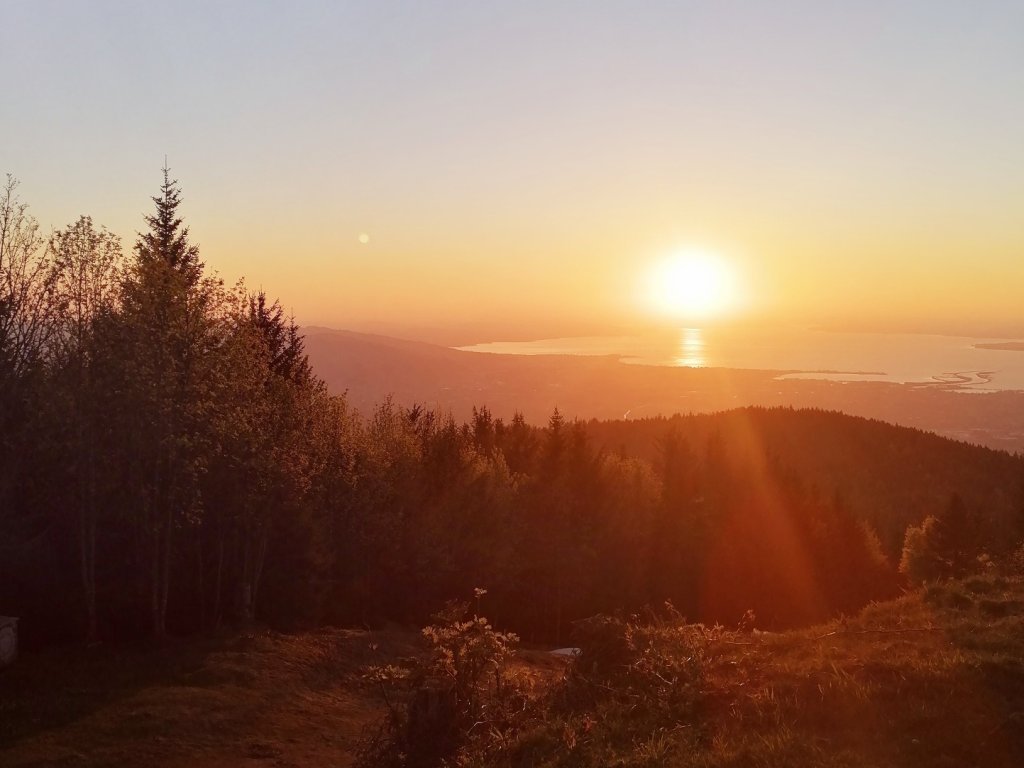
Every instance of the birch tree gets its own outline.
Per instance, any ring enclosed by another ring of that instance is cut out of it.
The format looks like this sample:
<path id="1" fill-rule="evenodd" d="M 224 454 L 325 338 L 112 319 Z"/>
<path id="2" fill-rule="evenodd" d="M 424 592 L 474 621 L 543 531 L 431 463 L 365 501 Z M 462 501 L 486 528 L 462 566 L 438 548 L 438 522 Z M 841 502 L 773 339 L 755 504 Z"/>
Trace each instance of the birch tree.
<path id="1" fill-rule="evenodd" d="M 86 620 L 86 637 L 90 643 L 98 640 L 96 569 L 96 541 L 104 458 L 111 446 L 104 444 L 106 413 L 102 407 L 104 386 L 110 383 L 97 368 L 96 329 L 102 316 L 108 317 L 116 310 L 123 264 L 120 239 L 103 228 L 96 229 L 90 217 L 82 216 L 77 222 L 53 234 L 50 240 L 49 249 L 55 272 L 54 288 L 57 310 L 52 337 L 55 377 L 53 392 L 66 414 L 70 471 L 74 481 L 71 492 L 76 520 L 80 574 Z"/>

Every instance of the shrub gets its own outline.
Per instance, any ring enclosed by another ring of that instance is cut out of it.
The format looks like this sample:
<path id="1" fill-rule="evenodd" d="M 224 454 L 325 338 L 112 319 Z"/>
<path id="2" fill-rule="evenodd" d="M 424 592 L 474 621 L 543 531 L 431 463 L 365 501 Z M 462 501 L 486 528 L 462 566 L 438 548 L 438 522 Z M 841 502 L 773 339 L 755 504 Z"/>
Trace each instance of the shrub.
<path id="1" fill-rule="evenodd" d="M 434 623 L 421 630 L 429 645 L 429 654 L 405 667 L 391 665 L 370 667 L 364 673 L 364 679 L 379 685 L 388 712 L 375 734 L 363 745 L 357 765 L 391 768 L 432 768 L 457 751 L 470 737 L 470 728 L 480 726 L 485 730 L 499 728 L 521 701 L 519 693 L 506 676 L 506 667 L 518 642 L 516 634 L 496 632 L 486 618 L 469 614 L 468 603 L 452 602 L 433 617 Z M 478 598 L 485 592 L 477 589 Z"/>
<path id="2" fill-rule="evenodd" d="M 907 527 L 900 569 L 913 582 L 918 583 L 939 578 L 962 577 L 970 573 L 986 569 L 989 558 L 981 553 L 977 516 L 971 514 L 958 494 L 954 494 L 945 508 L 936 516 L 928 516 L 919 527 Z"/>
<path id="3" fill-rule="evenodd" d="M 669 604 L 667 618 L 652 616 L 648 622 L 634 616 L 627 620 L 615 617 L 597 616 L 578 623 L 575 638 L 582 651 L 572 664 L 566 692 L 569 697 L 596 685 L 605 691 L 614 690 L 634 707 L 640 702 L 657 721 L 676 722 L 690 713 L 698 701 L 704 664 L 705 630 L 701 625 L 687 625 Z"/>
<path id="4" fill-rule="evenodd" d="M 911 582 L 920 583 L 939 578 L 946 574 L 947 569 L 946 564 L 934 548 L 935 533 L 937 522 L 935 517 L 929 516 L 918 526 L 907 527 L 899 569 Z"/>

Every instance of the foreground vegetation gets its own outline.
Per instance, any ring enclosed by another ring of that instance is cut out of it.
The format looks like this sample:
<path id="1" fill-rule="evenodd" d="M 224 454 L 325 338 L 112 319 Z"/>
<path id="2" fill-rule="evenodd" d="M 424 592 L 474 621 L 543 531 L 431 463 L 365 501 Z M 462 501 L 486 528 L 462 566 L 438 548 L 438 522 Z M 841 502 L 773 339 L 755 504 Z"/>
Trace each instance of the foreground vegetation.
<path id="1" fill-rule="evenodd" d="M 673 611 L 645 619 L 595 618 L 580 625 L 577 636 L 583 651 L 560 680 L 539 696 L 524 696 L 509 687 L 492 689 L 475 722 L 447 754 L 445 766 L 576 766 L 737 766 L 1020 766 L 1024 760 L 1024 587 L 1020 579 L 988 574 L 926 587 L 895 601 L 871 605 L 854 617 L 799 631 L 766 634 L 748 626 L 735 631 L 685 623 Z M 415 750 L 415 740 L 390 737 L 392 766 L 429 766 L 441 764 L 428 750 Z M 377 751 L 364 764 L 385 764 Z"/>
<path id="2" fill-rule="evenodd" d="M 486 664 L 462 712 L 475 714 L 471 725 L 430 742 L 430 751 L 390 751 L 397 731 L 380 723 L 409 722 L 406 708 L 431 679 L 419 673 L 451 668 L 438 651 L 483 637 L 484 630 L 442 622 L 428 638 L 409 633 L 329 630 L 293 636 L 264 632 L 164 646 L 160 651 L 99 648 L 30 654 L 0 674 L 0 762 L 7 766 L 228 765 L 345 766 L 361 751 L 365 765 L 394 765 L 531 766 L 847 766 L 1019 766 L 1024 760 L 1024 586 L 1020 579 L 990 574 L 923 587 L 893 601 L 871 605 L 852 618 L 783 634 L 686 624 L 670 611 L 640 619 L 596 619 L 576 628 L 584 652 L 573 664 L 535 649 L 500 654 L 501 687 Z M 381 696 L 381 674 L 389 675 L 389 701 Z"/>

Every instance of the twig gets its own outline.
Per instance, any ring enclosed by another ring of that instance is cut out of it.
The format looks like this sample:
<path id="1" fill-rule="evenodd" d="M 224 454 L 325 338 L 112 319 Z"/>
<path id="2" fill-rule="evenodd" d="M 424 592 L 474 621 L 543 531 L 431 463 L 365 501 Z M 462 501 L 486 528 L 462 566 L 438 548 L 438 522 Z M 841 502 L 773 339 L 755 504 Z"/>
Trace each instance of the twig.
<path id="1" fill-rule="evenodd" d="M 848 630 L 836 630 L 817 636 L 801 639 L 805 642 L 818 641 L 830 637 L 844 635 L 889 634 L 947 631 L 945 627 L 916 627 L 914 628 L 882 629 Z M 759 645 L 759 643 L 746 641 L 735 641 L 723 639 L 712 641 L 735 646 L 752 646 Z M 770 636 L 782 636 L 774 634 Z"/>
<path id="2" fill-rule="evenodd" d="M 883 629 L 847 630 L 837 630 L 818 636 L 808 639 L 813 640 L 819 640 L 838 635 L 890 634 L 896 634 L 920 632 L 931 632 L 946 631 L 946 627 L 916 627 L 914 628 Z"/>

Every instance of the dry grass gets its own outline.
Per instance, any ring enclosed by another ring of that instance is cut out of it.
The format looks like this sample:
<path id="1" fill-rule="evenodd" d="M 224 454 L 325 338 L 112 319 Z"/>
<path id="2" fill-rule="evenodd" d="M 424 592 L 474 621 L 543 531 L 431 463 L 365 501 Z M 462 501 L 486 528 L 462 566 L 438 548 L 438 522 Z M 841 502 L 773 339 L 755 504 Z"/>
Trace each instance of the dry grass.
<path id="1" fill-rule="evenodd" d="M 368 635 L 360 631 L 328 631 L 297 636 L 261 633 L 224 640 L 184 644 L 153 651 L 118 651 L 104 648 L 57 651 L 26 657 L 0 676 L 0 764 L 7 766 L 224 766 L 241 764 L 283 766 L 346 766 L 365 725 L 380 715 L 376 696 L 358 684 L 358 670 L 381 653 L 390 659 L 413 651 L 408 637 L 396 633 Z"/>
<path id="2" fill-rule="evenodd" d="M 692 629 L 676 653 L 692 655 L 698 643 L 702 660 L 692 699 L 666 707 L 665 694 L 636 686 L 636 674 L 584 684 L 569 682 L 508 748 L 484 760 L 469 759 L 471 765 L 534 766 L 788 766 L 898 767 L 913 766 L 957 766 L 1016 767 L 1024 764 L 1024 588 L 1020 581 L 988 576 L 922 590 L 893 602 L 870 606 L 854 619 L 798 632 L 753 635 Z M 658 653 L 674 653 L 664 645 Z"/>

